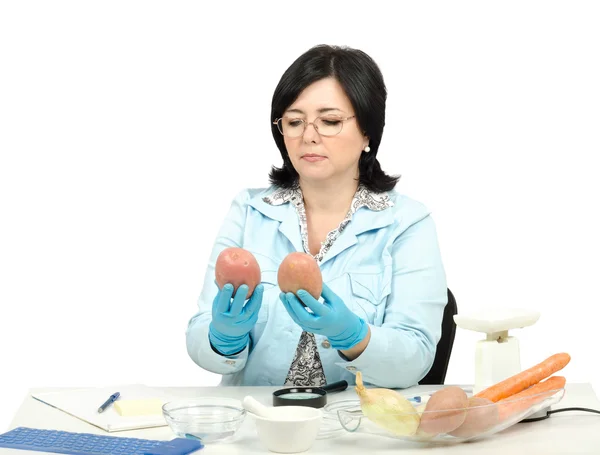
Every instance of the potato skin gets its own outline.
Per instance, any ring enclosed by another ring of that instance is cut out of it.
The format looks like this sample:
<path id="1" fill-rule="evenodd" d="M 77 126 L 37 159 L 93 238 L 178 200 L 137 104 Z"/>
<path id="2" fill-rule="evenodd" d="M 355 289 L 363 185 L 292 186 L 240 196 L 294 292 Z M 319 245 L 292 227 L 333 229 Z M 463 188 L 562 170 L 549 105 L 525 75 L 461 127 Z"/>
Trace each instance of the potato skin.
<path id="1" fill-rule="evenodd" d="M 292 252 L 286 256 L 279 266 L 277 280 L 280 288 L 282 292 L 291 292 L 296 294 L 299 289 L 304 289 L 311 295 L 318 300 L 321 295 L 322 289 L 322 277 L 320 269 L 315 259 L 307 253 L 299 252 Z"/>
<path id="2" fill-rule="evenodd" d="M 468 406 L 468 398 L 464 390 L 456 386 L 447 386 L 435 392 L 428 401 L 425 410 L 421 416 L 420 432 L 430 435 L 434 435 L 448 433 L 462 425 L 466 418 L 466 410 Z"/>
<path id="3" fill-rule="evenodd" d="M 480 397 L 471 397 L 468 399 L 469 407 L 465 420 L 462 425 L 448 434 L 457 437 L 466 438 L 478 435 L 488 430 L 498 423 L 499 417 L 498 407 L 495 403 L 488 399 Z"/>
<path id="4" fill-rule="evenodd" d="M 248 287 L 247 299 L 251 296 L 255 288 L 261 281 L 261 272 L 259 264 L 253 254 L 243 248 L 235 247 L 230 247 L 223 250 L 217 258 L 215 266 L 215 278 L 218 286 L 221 290 L 225 284 L 229 283 L 234 286 L 234 296 L 239 286 L 245 283 Z"/>

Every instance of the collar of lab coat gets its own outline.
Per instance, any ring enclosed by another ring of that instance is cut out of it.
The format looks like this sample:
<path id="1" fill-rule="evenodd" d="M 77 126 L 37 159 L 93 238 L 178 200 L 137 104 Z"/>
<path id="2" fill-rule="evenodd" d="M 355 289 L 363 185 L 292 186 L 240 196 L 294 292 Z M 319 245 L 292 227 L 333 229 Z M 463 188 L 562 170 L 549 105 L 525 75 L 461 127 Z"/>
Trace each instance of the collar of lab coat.
<path id="1" fill-rule="evenodd" d="M 365 232 L 386 227 L 392 224 L 395 219 L 393 207 L 388 207 L 379 211 L 375 211 L 363 206 L 354 213 L 351 220 L 334 243 L 323 259 L 321 265 L 357 243 L 357 237 Z M 294 205 L 289 202 L 279 205 L 271 205 L 264 201 L 263 197 L 272 193 L 275 189 L 272 187 L 255 195 L 249 200 L 248 204 L 267 217 L 280 222 L 279 230 L 292 244 L 296 251 L 304 251 L 301 237 L 299 219 Z"/>

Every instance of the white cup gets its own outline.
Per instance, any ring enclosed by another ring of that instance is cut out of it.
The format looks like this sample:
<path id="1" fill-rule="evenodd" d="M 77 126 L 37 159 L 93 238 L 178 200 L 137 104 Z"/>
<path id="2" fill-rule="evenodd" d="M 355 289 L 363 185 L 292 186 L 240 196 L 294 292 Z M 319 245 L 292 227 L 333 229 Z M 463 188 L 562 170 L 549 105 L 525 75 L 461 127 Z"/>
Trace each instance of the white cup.
<path id="1" fill-rule="evenodd" d="M 303 406 L 281 406 L 270 408 L 268 417 L 264 417 L 257 415 L 252 415 L 255 421 L 258 435 L 260 441 L 269 451 L 279 453 L 297 453 L 306 451 L 310 449 L 318 435 L 322 419 L 322 412 L 320 409 Z"/>

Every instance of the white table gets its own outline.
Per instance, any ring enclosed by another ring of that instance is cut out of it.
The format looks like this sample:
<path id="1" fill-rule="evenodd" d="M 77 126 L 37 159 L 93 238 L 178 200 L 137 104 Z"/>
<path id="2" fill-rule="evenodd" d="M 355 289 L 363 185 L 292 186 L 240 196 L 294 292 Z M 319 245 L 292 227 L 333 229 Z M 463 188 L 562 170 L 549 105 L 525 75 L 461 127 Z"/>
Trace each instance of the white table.
<path id="1" fill-rule="evenodd" d="M 572 412 L 552 414 L 548 420 L 518 424 L 485 440 L 448 446 L 419 445 L 385 437 L 341 431 L 336 437 L 317 440 L 308 454 L 328 455 L 332 453 L 369 455 L 375 453 L 390 453 L 406 455 L 429 453 L 442 454 L 531 454 L 600 454 L 600 414 Z M 16 414 L 9 429 L 21 426 L 46 429 L 56 429 L 70 431 L 164 440 L 170 440 L 175 436 L 168 427 L 109 433 L 31 398 L 30 393 L 66 389 L 31 389 Z M 252 416 L 248 416 L 233 442 L 210 444 L 196 453 L 200 455 L 221 454 L 262 454 L 271 453 L 262 447 L 257 437 Z M 221 396 L 241 399 L 248 394 L 263 403 L 270 406 L 273 387 L 199 387 L 195 388 L 162 388 L 166 393 L 175 397 Z M 600 409 L 600 402 L 590 384 L 567 384 L 565 396 L 554 408 L 581 407 Z M 358 398 L 351 387 L 345 391 L 328 395 L 328 402 Z M 40 455 L 43 453 L 8 449 L 0 449 L 0 455 Z M 430 386 L 420 386 L 402 391 L 406 396 L 436 390 Z"/>

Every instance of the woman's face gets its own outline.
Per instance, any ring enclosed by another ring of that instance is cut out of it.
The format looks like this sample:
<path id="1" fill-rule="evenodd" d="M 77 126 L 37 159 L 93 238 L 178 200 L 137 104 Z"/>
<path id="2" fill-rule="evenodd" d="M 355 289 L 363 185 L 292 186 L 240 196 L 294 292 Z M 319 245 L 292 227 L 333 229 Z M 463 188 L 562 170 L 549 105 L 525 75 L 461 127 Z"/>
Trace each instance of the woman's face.
<path id="1" fill-rule="evenodd" d="M 368 144 L 368 138 L 364 136 L 360 129 L 356 118 L 344 119 L 355 115 L 350 101 L 338 81 L 333 78 L 327 78 L 318 81 L 307 87 L 283 114 L 283 121 L 288 127 L 301 131 L 303 124 L 297 120 L 302 119 L 306 124 L 310 123 L 299 137 L 289 137 L 284 135 L 284 142 L 293 166 L 298 173 L 301 181 L 319 183 L 336 180 L 353 179 L 358 178 L 358 161 L 363 150 Z M 341 126 L 341 130 L 337 135 L 326 136 L 319 133 L 311 122 L 316 122 L 318 117 L 322 117 L 317 126 L 324 135 L 329 127 L 336 132 L 336 125 Z"/>

